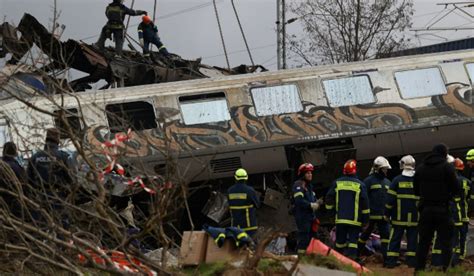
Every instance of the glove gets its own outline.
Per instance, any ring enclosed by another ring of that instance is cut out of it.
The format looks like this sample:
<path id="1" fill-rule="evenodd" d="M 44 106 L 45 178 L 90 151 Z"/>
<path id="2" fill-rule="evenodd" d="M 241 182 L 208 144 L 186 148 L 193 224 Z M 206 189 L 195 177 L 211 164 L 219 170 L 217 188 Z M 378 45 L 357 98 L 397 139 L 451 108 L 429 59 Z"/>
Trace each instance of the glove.
<path id="1" fill-rule="evenodd" d="M 144 39 L 142 38 L 138 41 L 140 42 L 140 45 L 143 49 L 144 45 Z"/>
<path id="2" fill-rule="evenodd" d="M 139 14 L 142 15 L 147 15 L 147 12 L 145 11 L 139 11 Z"/>
<path id="3" fill-rule="evenodd" d="M 315 202 L 318 203 L 320 205 L 322 205 L 324 203 L 324 199 L 322 198 L 319 199 Z"/>
<path id="4" fill-rule="evenodd" d="M 386 222 L 390 222 L 390 218 L 386 215 L 384 215 L 383 218 Z"/>
<path id="5" fill-rule="evenodd" d="M 319 203 L 315 202 L 310 204 L 313 211 L 315 211 L 319 209 L 320 205 Z"/>

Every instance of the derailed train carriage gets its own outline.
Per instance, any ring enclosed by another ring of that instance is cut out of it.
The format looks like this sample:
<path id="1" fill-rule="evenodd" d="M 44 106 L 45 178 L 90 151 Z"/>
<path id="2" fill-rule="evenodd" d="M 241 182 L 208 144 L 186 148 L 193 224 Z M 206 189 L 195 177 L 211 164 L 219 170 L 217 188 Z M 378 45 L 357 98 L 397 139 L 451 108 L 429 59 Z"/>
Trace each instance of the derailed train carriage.
<path id="1" fill-rule="evenodd" d="M 68 121 L 90 146 L 91 153 L 102 154 L 101 144 L 114 134 L 132 129 L 131 139 L 121 146 L 125 164 L 130 164 L 131 174 L 158 174 L 163 172 L 165 161 L 164 152 L 169 152 L 176 158 L 180 174 L 190 182 L 209 181 L 210 190 L 197 192 L 191 201 L 198 207 L 194 208 L 198 214 L 213 190 L 223 189 L 231 184 L 234 171 L 242 166 L 250 173 L 250 183 L 263 193 L 270 188 L 284 194 L 288 192 L 295 177 L 295 169 L 302 161 L 315 163 L 315 186 L 319 188 L 319 196 L 323 196 L 324 190 L 341 172 L 342 165 L 349 157 L 359 160 L 359 177 L 365 177 L 369 171 L 372 159 L 379 155 L 387 156 L 394 166 L 399 157 L 408 153 L 420 158 L 436 143 L 443 142 L 450 146 L 455 156 L 459 156 L 474 145 L 474 112 L 472 84 L 474 80 L 474 50 L 430 54 L 253 74 L 186 81 L 86 92 L 60 99 L 61 95 L 55 96 L 67 111 Z M 0 137 L 8 136 L 24 150 L 33 148 L 21 138 L 28 137 L 28 142 L 42 143 L 44 129 L 59 124 L 52 116 L 41 114 L 19 101 L 10 98 L 2 100 L 0 114 Z M 267 198 L 274 209 L 263 210 L 262 220 L 274 225 L 276 216 L 287 216 L 288 200 L 277 196 L 278 200 Z M 41 97 L 34 97 L 28 101 L 53 113 L 60 111 L 49 100 Z M 281 219 L 281 225 L 287 225 L 286 219 Z M 391 174 L 399 174 L 395 168 Z"/>

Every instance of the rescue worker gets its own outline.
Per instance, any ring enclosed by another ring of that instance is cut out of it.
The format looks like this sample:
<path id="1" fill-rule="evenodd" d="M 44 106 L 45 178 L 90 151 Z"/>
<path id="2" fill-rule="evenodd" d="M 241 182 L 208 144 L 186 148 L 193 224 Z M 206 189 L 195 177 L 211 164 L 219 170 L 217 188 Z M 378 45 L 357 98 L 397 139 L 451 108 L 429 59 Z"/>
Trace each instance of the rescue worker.
<path id="1" fill-rule="evenodd" d="M 20 182 L 25 183 L 27 183 L 27 178 L 25 169 L 22 167 L 16 159 L 17 156 L 18 158 L 18 152 L 15 143 L 11 142 L 6 142 L 3 146 L 3 153 L 2 160 L 8 164 L 12 169 Z"/>
<path id="2" fill-rule="evenodd" d="M 469 173 L 468 178 L 472 181 L 474 181 L 474 149 L 472 149 L 467 152 L 466 157 L 467 164 L 469 168 Z"/>
<path id="3" fill-rule="evenodd" d="M 319 207 L 322 201 L 317 201 L 311 183 L 313 175 L 314 167 L 311 163 L 304 163 L 299 166 L 297 173 L 298 179 L 293 185 L 292 189 L 294 205 L 293 208 L 293 212 L 298 231 L 297 236 L 297 254 L 304 254 L 310 242 L 313 235 L 312 229 L 312 225 L 316 218 L 314 212 L 319 209 Z"/>
<path id="4" fill-rule="evenodd" d="M 115 42 L 116 57 L 117 56 L 121 55 L 124 41 L 124 31 L 125 27 L 123 22 L 126 15 L 135 16 L 141 15 L 145 15 L 148 13 L 146 11 L 138 10 L 134 10 L 127 7 L 123 4 L 123 0 L 113 0 L 113 2 L 108 5 L 105 12 L 108 21 L 102 29 L 100 36 L 98 40 L 94 45 L 100 49 L 104 49 L 106 39 L 109 38 L 113 35 Z"/>
<path id="5" fill-rule="evenodd" d="M 343 172 L 343 176 L 334 181 L 326 196 L 325 203 L 328 210 L 335 209 L 336 237 L 336 250 L 351 258 L 356 259 L 357 257 L 358 246 L 357 242 L 362 225 L 367 223 L 369 218 L 370 212 L 367 192 L 363 182 L 356 178 L 357 168 L 356 160 L 350 159 L 344 165 Z"/>
<path id="6" fill-rule="evenodd" d="M 417 206 L 419 199 L 415 194 L 413 182 L 415 171 L 415 159 L 410 155 L 405 155 L 399 162 L 402 173 L 394 178 L 388 191 L 388 198 L 385 207 L 385 219 L 392 222 L 392 228 L 390 232 L 389 244 L 387 252 L 387 257 L 383 265 L 388 268 L 393 268 L 399 265 L 398 260 L 400 253 L 400 246 L 403 235 L 406 234 L 407 240 L 407 250 L 405 256 L 406 264 L 410 267 L 415 267 L 416 263 L 417 232 L 418 216 L 418 211 Z"/>
<path id="7" fill-rule="evenodd" d="M 420 167 L 416 171 L 414 179 L 414 183 L 415 195 L 419 196 L 420 200 L 418 208 L 420 216 L 418 224 L 419 240 L 416 255 L 416 271 L 424 270 L 426 265 L 426 261 L 430 245 L 436 230 L 442 252 L 443 264 L 443 269 L 447 270 L 452 254 L 452 239 L 454 224 L 449 208 L 449 202 L 460 196 L 460 191 L 455 171 L 453 166 L 447 163 L 448 148 L 443 143 L 433 146 L 432 153 L 427 156 Z"/>
<path id="8" fill-rule="evenodd" d="M 166 48 L 161 41 L 158 35 L 158 30 L 156 26 L 148 15 L 144 15 L 141 22 L 138 27 L 138 33 L 140 44 L 143 49 L 143 53 L 145 57 L 150 56 L 149 49 L 150 43 L 155 45 L 158 49 L 158 52 L 165 56 L 169 56 L 169 53 Z"/>
<path id="9" fill-rule="evenodd" d="M 249 235 L 253 237 L 256 232 L 258 227 L 257 225 L 256 208 L 260 208 L 260 201 L 254 189 L 246 184 L 248 179 L 248 175 L 245 169 L 241 168 L 235 171 L 234 177 L 236 183 L 228 189 L 229 208 L 231 215 L 231 227 L 237 227 L 243 230 Z"/>
<path id="10" fill-rule="evenodd" d="M 472 188 L 472 182 L 467 178 L 462 175 L 465 167 L 464 162 L 460 159 L 456 157 L 454 164 L 455 169 L 457 172 L 457 177 L 462 189 L 462 200 L 460 204 L 461 210 L 462 221 L 462 225 L 459 232 L 460 236 L 459 241 L 459 259 L 462 260 L 464 259 L 466 251 L 465 252 L 466 244 L 466 239 L 468 231 L 469 219 L 468 212 L 469 208 L 469 204 L 473 198 Z"/>
<path id="11" fill-rule="evenodd" d="M 381 249 L 384 259 L 386 258 L 386 253 L 389 240 L 389 231 L 390 227 L 388 223 L 384 218 L 384 210 L 387 197 L 387 191 L 390 185 L 390 181 L 386 178 L 388 170 L 392 168 L 391 167 L 387 159 L 383 156 L 379 156 L 374 159 L 373 165 L 369 176 L 363 180 L 367 191 L 370 204 L 370 218 L 368 227 L 364 230 L 359 239 L 359 253 L 364 247 L 376 226 L 381 238 Z"/>
<path id="12" fill-rule="evenodd" d="M 453 266 L 457 265 L 459 261 L 460 249 L 460 233 L 462 226 L 462 211 L 461 202 L 464 201 L 462 190 L 462 183 L 458 181 L 459 188 L 461 191 L 461 195 L 458 197 L 454 197 L 454 201 L 449 202 L 451 214 L 454 224 L 452 239 L 452 256 L 451 260 L 450 265 Z M 434 267 L 442 267 L 443 265 L 442 253 L 441 246 L 441 242 L 436 232 L 435 233 L 432 250 L 432 256 L 431 265 Z M 455 158 L 448 154 L 447 159 L 448 164 L 455 165 Z"/>

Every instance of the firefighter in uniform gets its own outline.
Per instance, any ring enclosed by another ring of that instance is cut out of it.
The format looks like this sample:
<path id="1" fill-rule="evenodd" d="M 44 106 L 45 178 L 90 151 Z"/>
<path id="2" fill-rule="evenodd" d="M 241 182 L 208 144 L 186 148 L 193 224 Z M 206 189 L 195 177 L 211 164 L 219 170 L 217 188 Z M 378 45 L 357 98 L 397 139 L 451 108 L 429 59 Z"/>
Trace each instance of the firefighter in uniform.
<path id="1" fill-rule="evenodd" d="M 327 194 L 325 202 L 327 210 L 331 210 L 335 209 L 336 237 L 336 249 L 349 257 L 354 259 L 357 257 L 358 245 L 357 243 L 362 224 L 367 224 L 370 213 L 368 198 L 365 186 L 363 182 L 356 178 L 357 168 L 356 161 L 352 159 L 344 163 L 343 176 L 334 181 Z"/>
<path id="2" fill-rule="evenodd" d="M 161 41 L 158 35 L 158 30 L 156 26 L 148 15 L 142 16 L 142 21 L 138 27 L 138 33 L 140 44 L 143 49 L 143 53 L 145 57 L 149 57 L 149 49 L 150 43 L 155 45 L 158 49 L 158 52 L 166 56 L 170 56 L 166 48 Z"/>
<path id="3" fill-rule="evenodd" d="M 469 168 L 469 173 L 468 178 L 472 181 L 474 181 L 474 149 L 472 149 L 467 152 L 466 157 L 467 164 Z"/>
<path id="4" fill-rule="evenodd" d="M 436 231 L 441 246 L 443 270 L 447 270 L 452 254 L 452 238 L 454 231 L 454 224 L 451 213 L 449 209 L 449 202 L 460 196 L 460 190 L 454 167 L 447 162 L 448 149 L 446 145 L 442 144 L 438 144 L 432 148 L 432 153 L 425 158 L 422 165 L 417 168 L 414 179 L 414 184 L 415 194 L 421 198 L 418 207 L 420 215 L 418 225 L 419 237 L 419 241 L 416 254 L 416 265 L 415 270 L 418 271 L 425 269 L 430 244 Z"/>
<path id="5" fill-rule="evenodd" d="M 462 225 L 460 229 L 459 248 L 459 259 L 463 260 L 465 256 L 466 241 L 467 233 L 468 233 L 469 217 L 468 215 L 469 205 L 474 196 L 472 192 L 472 182 L 467 178 L 462 175 L 465 167 L 463 162 L 460 158 L 456 158 L 454 164 L 457 174 L 458 181 L 459 181 L 461 186 L 462 196 L 461 195 L 462 200 L 460 204 L 461 209 Z"/>
<path id="6" fill-rule="evenodd" d="M 105 12 L 108 21 L 104 27 L 103 27 L 99 38 L 95 45 L 100 49 L 104 49 L 106 39 L 111 37 L 113 35 L 115 42 L 116 55 L 121 55 L 123 46 L 124 38 L 124 31 L 125 27 L 123 23 L 126 15 L 134 16 L 141 15 L 145 15 L 148 13 L 146 11 L 136 10 L 131 9 L 123 5 L 123 0 L 113 0 L 113 2 L 108 5 Z"/>
<path id="7" fill-rule="evenodd" d="M 234 176 L 236 183 L 228 189 L 228 193 L 229 207 L 231 215 L 231 227 L 237 227 L 245 231 L 248 235 L 253 236 L 257 230 L 257 225 L 256 208 L 260 208 L 260 202 L 254 189 L 245 183 L 248 181 L 248 175 L 245 169 L 241 168 L 236 171 Z"/>
<path id="8" fill-rule="evenodd" d="M 300 165 L 297 172 L 299 179 L 293 184 L 292 190 L 294 203 L 293 212 L 298 231 L 297 236 L 297 246 L 298 254 L 304 254 L 309 244 L 312 237 L 312 226 L 313 222 L 316 218 L 314 213 L 319 207 L 322 202 L 321 201 L 317 201 L 311 184 L 312 178 L 312 173 L 314 169 L 313 165 L 309 163 L 305 163 Z"/>
<path id="9" fill-rule="evenodd" d="M 387 257 L 383 265 L 388 268 L 393 268 L 398 265 L 398 258 L 400 254 L 400 248 L 402 237 L 406 232 L 407 241 L 406 264 L 410 267 L 415 267 L 416 262 L 417 232 L 418 212 L 417 205 L 420 197 L 415 196 L 413 182 L 415 171 L 415 160 L 410 154 L 402 158 L 399 162 L 402 173 L 393 179 L 388 192 L 388 198 L 385 207 L 385 219 L 392 222 L 392 227 L 389 238 L 389 244 L 387 252 Z"/>
<path id="10" fill-rule="evenodd" d="M 386 177 L 388 171 L 391 167 L 387 159 L 381 156 L 380 156 L 375 159 L 369 176 L 364 181 L 368 194 L 370 205 L 370 218 L 368 226 L 361 235 L 359 239 L 359 253 L 365 245 L 376 226 L 378 230 L 381 238 L 381 249 L 385 260 L 386 257 L 386 253 L 389 240 L 389 231 L 390 227 L 388 223 L 384 218 L 384 212 L 387 196 L 387 191 L 390 185 L 390 181 Z"/>

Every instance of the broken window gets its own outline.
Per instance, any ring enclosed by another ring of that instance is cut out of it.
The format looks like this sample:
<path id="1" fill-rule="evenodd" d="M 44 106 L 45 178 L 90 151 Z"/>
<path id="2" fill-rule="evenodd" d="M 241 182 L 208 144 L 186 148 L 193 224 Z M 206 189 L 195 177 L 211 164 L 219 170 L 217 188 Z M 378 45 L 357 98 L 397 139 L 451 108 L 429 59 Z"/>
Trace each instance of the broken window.
<path id="1" fill-rule="evenodd" d="M 182 115 L 185 124 L 190 125 L 208 123 L 218 122 L 230 120 L 230 116 L 228 107 L 225 95 L 225 93 L 221 92 L 215 93 L 210 93 L 195 95 L 185 96 L 179 97 L 179 101 Z"/>
<path id="2" fill-rule="evenodd" d="M 468 73 L 469 77 L 470 80 L 472 85 L 474 85 L 474 63 L 467 63 L 466 65 L 466 69 Z"/>
<path id="3" fill-rule="evenodd" d="M 357 76 L 341 78 L 325 80 L 324 79 L 322 83 L 328 99 L 329 105 L 332 107 L 338 107 L 354 105 L 366 104 L 375 102 L 375 98 L 372 89 L 372 85 L 369 76 L 365 75 L 361 75 Z"/>
<path id="4" fill-rule="evenodd" d="M 10 141 L 10 135 L 8 126 L 5 120 L 4 119 L 0 119 L 0 146 L 3 147 L 3 146 L 6 142 Z"/>
<path id="5" fill-rule="evenodd" d="M 58 110 L 54 111 L 55 117 L 54 116 L 54 121 L 56 128 L 58 128 L 60 132 L 60 138 L 63 139 L 69 138 L 70 136 L 68 133 L 68 129 L 66 124 L 60 119 L 60 116 L 64 116 L 64 118 L 67 122 L 69 124 L 70 128 L 74 135 L 78 135 L 82 132 L 82 128 L 78 111 L 76 108 L 70 108 L 72 109 L 68 109 Z M 63 111 L 64 115 L 61 114 Z"/>
<path id="6" fill-rule="evenodd" d="M 152 129 L 157 127 L 155 116 L 154 108 L 152 104 L 144 101 L 138 101 L 136 102 L 131 102 L 107 105 L 106 108 L 107 119 L 109 124 L 110 130 L 112 133 L 121 132 L 126 132 L 130 128 L 136 131 L 148 129 Z"/>
<path id="7" fill-rule="evenodd" d="M 444 81 L 440 71 L 438 68 L 426 68 L 424 69 L 420 69 L 403 71 L 395 73 L 395 79 L 403 99 L 406 99 L 422 97 L 427 97 L 437 95 L 446 94 L 446 89 Z"/>
<path id="8" fill-rule="evenodd" d="M 301 112 L 303 109 L 297 86 L 293 84 L 288 85 L 282 85 L 278 86 L 266 87 L 252 88 L 251 91 L 252 96 L 255 106 L 256 112 L 258 116 L 265 116 L 282 114 L 287 113 Z"/>

